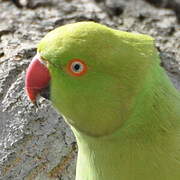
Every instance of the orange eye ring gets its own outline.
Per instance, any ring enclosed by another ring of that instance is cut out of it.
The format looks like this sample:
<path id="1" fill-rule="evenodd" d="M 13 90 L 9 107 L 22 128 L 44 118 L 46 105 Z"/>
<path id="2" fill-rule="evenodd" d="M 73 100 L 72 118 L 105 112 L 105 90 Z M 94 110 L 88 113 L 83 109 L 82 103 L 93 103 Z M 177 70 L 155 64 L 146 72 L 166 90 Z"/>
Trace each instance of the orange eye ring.
<path id="1" fill-rule="evenodd" d="M 78 59 L 73 59 L 69 61 L 66 67 L 66 69 L 69 74 L 73 76 L 80 76 L 84 75 L 87 71 L 87 66 L 82 60 Z"/>

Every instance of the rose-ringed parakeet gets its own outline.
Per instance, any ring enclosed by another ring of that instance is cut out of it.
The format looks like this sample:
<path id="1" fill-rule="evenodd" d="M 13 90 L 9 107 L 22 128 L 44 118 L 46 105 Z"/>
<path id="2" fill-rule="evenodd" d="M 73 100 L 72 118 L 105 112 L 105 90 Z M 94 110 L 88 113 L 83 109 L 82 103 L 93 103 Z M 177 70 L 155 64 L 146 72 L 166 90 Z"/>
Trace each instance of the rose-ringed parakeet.
<path id="1" fill-rule="evenodd" d="M 154 39 L 150 36 L 120 31 L 112 29 L 94 22 L 79 22 L 60 27 L 47 34 L 41 41 L 38 46 L 38 52 L 28 68 L 26 76 L 26 91 L 31 101 L 35 102 L 37 94 L 50 82 L 51 96 L 52 101 L 57 110 L 62 113 L 75 135 L 78 145 L 78 155 L 76 173 L 76 180 L 180 180 L 180 93 L 175 89 L 161 66 L 158 53 L 154 46 Z"/>

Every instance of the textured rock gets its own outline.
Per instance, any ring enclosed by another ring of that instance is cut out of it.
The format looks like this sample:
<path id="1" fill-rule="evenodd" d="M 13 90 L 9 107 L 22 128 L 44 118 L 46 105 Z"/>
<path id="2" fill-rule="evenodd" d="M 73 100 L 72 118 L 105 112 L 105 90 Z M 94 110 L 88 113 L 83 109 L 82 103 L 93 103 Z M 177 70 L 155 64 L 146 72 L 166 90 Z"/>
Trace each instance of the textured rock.
<path id="1" fill-rule="evenodd" d="M 180 48 L 180 27 L 177 22 L 176 15 L 173 10 L 153 7 L 145 1 L 135 0 L 123 0 L 119 3 L 115 0 L 98 0 L 94 1 L 84 0 L 50 0 L 32 1 L 22 1 L 24 7 L 20 9 L 13 5 L 11 1 L 4 1 L 0 2 L 1 9 L 0 18 L 0 109 L 0 179 L 5 180 L 19 180 L 23 179 L 32 180 L 60 179 L 65 180 L 73 180 L 75 176 L 75 166 L 77 150 L 74 137 L 71 131 L 62 118 L 53 108 L 50 102 L 41 97 L 39 99 L 37 108 L 27 100 L 24 90 L 24 81 L 25 71 L 31 59 L 36 54 L 36 45 L 41 38 L 49 31 L 60 25 L 78 21 L 91 20 L 105 24 L 118 29 L 142 33 L 152 35 L 156 40 L 156 45 L 160 52 L 160 56 L 162 60 L 162 65 L 167 71 L 176 87 L 180 89 L 180 51 L 177 50 Z"/>

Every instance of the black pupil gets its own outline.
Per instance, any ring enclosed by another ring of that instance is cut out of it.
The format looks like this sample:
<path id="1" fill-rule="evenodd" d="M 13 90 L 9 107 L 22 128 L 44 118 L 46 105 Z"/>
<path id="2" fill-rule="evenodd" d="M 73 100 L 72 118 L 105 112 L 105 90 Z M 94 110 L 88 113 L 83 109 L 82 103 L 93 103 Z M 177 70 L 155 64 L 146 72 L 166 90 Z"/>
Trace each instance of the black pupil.
<path id="1" fill-rule="evenodd" d="M 74 70 L 77 71 L 80 69 L 80 65 L 79 64 L 75 64 L 74 66 Z"/>

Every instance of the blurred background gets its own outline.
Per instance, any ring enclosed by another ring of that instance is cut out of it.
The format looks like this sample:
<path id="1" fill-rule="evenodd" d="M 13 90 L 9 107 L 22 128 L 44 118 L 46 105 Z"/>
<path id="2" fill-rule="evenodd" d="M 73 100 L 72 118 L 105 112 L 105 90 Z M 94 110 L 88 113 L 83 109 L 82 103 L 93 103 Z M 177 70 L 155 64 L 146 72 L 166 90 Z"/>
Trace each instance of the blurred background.
<path id="1" fill-rule="evenodd" d="M 176 87 L 180 90 L 180 0 L 0 0 L 0 180 L 44 180 L 48 179 L 69 180 L 73 180 L 75 176 L 75 167 L 77 151 L 75 139 L 69 128 L 64 122 L 63 118 L 54 110 L 49 101 L 41 97 L 39 99 L 37 108 L 27 100 L 24 90 L 24 78 L 26 69 L 30 62 L 32 57 L 36 54 L 36 46 L 39 41 L 46 33 L 59 26 L 73 22 L 84 21 L 95 21 L 116 29 L 147 34 L 153 36 L 156 41 L 156 46 L 160 54 L 161 64 L 165 69 Z"/>

